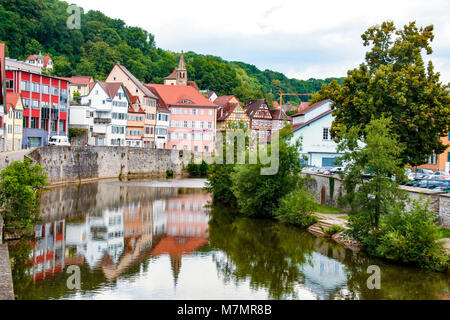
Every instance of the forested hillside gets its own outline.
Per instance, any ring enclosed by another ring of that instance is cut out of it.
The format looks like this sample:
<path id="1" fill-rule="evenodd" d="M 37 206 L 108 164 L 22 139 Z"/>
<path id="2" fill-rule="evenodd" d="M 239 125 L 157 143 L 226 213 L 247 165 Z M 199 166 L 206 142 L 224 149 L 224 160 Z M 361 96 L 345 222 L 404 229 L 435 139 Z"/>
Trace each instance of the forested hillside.
<path id="1" fill-rule="evenodd" d="M 100 80 L 104 79 L 116 61 L 120 61 L 124 65 L 144 83 L 162 83 L 164 77 L 171 73 L 177 64 L 179 54 L 158 48 L 156 44 L 154 35 L 138 27 L 128 26 L 122 20 L 109 18 L 99 11 L 90 11 L 81 15 L 81 30 L 70 30 L 67 26 L 67 2 L 55 0 L 0 0 L 0 41 L 7 43 L 7 56 L 23 60 L 30 54 L 41 52 L 50 55 L 54 61 L 54 73 L 59 76 L 90 75 Z M 265 97 L 269 100 L 277 99 L 279 90 L 284 92 L 311 93 L 318 91 L 324 83 L 330 83 L 334 78 L 322 80 L 317 79 L 301 80 L 287 78 L 284 74 L 268 70 L 262 71 L 254 66 L 241 62 L 229 62 L 218 57 L 187 52 L 185 55 L 189 80 L 195 80 L 200 88 L 214 90 L 220 95 L 234 94 L 243 102 L 250 98 Z M 286 101 L 298 101 L 299 97 L 287 97 Z"/>

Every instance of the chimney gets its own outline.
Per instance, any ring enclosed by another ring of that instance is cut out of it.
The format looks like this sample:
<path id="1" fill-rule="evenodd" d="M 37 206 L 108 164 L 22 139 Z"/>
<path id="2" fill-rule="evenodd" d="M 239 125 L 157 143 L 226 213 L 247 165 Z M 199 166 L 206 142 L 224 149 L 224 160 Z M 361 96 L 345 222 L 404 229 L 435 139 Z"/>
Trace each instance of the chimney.
<path id="1" fill-rule="evenodd" d="M 228 101 L 227 104 L 226 109 L 228 113 L 230 109 L 230 104 Z"/>

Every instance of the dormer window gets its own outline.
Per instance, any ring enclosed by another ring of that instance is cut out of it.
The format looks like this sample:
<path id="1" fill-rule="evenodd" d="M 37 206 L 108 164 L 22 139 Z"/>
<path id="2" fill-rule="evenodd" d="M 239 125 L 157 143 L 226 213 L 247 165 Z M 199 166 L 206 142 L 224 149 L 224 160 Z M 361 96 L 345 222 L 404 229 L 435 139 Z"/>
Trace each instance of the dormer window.
<path id="1" fill-rule="evenodd" d="M 188 99 L 184 99 L 182 100 L 178 103 L 188 104 L 192 104 L 194 103 L 190 100 Z"/>

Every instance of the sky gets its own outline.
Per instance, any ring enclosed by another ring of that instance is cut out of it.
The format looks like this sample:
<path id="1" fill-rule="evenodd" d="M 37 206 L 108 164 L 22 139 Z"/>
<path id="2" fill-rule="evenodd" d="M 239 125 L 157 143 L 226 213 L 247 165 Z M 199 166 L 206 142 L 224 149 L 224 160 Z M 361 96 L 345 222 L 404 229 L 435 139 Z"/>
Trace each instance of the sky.
<path id="1" fill-rule="evenodd" d="M 156 45 L 164 49 L 179 52 L 193 51 L 197 53 L 215 55 L 231 61 L 242 61 L 257 66 L 260 70 L 268 69 L 281 72 L 291 78 L 304 79 L 346 76 L 347 70 L 355 68 L 363 61 L 366 50 L 362 45 L 361 34 L 370 27 L 391 19 L 399 28 L 411 21 L 416 21 L 418 26 L 434 25 L 435 38 L 432 44 L 433 54 L 425 59 L 431 59 L 443 82 L 450 82 L 450 0 L 378 0 L 374 1 L 352 0 L 308 0 L 229 0 L 225 1 L 209 0 L 129 0 L 125 1 L 111 0 L 65 0 L 89 10 L 99 10 L 111 18 L 120 18 L 128 25 L 140 27 L 155 35 Z"/>

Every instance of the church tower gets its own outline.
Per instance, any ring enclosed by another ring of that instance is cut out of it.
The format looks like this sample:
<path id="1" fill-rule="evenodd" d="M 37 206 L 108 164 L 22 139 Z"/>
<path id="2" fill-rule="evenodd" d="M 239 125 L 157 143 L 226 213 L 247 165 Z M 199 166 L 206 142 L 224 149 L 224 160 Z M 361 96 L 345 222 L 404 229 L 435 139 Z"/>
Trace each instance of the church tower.
<path id="1" fill-rule="evenodd" d="M 186 86 L 187 84 L 187 70 L 185 64 L 183 52 L 180 57 L 178 68 L 175 70 L 177 71 L 176 78 L 176 84 Z"/>
<path id="2" fill-rule="evenodd" d="M 168 76 L 164 78 L 164 84 L 167 85 L 179 85 L 186 86 L 188 82 L 187 81 L 187 71 L 184 59 L 184 57 L 183 52 L 180 57 L 179 64 L 177 68 L 175 68 L 173 72 Z"/>

